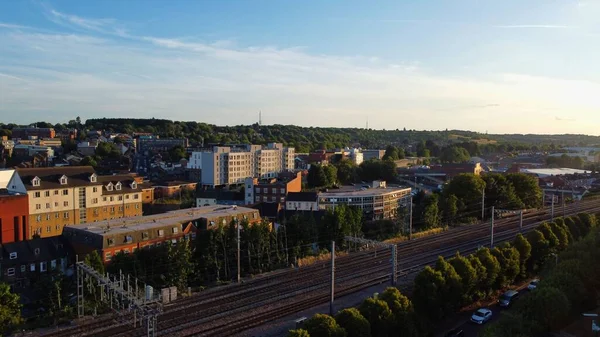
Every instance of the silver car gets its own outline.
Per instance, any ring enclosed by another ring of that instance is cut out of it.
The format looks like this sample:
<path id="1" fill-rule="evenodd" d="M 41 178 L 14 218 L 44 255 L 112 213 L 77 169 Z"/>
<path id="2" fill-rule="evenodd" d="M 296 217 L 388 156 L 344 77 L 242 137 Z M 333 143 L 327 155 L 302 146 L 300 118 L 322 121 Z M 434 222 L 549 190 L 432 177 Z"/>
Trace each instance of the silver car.
<path id="1" fill-rule="evenodd" d="M 488 309 L 484 308 L 480 308 L 472 314 L 471 321 L 472 322 L 478 324 L 483 324 L 491 319 L 492 315 L 492 311 Z"/>

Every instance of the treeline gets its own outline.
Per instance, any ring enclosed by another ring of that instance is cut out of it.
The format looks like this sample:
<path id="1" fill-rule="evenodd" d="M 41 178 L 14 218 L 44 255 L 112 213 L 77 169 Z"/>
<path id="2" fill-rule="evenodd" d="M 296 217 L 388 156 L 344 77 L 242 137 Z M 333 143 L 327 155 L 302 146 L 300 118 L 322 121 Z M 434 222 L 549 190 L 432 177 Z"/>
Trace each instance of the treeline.
<path id="1" fill-rule="evenodd" d="M 600 137 L 581 135 L 490 135 L 467 131 L 456 130 L 434 131 L 421 131 L 401 129 L 391 130 L 379 130 L 356 128 L 326 128 L 304 127 L 289 125 L 258 125 L 219 126 L 191 121 L 174 121 L 162 119 L 108 118 L 87 119 L 84 124 L 79 117 L 65 123 L 56 123 L 38 122 L 32 124 L 38 127 L 53 127 L 58 130 L 69 128 L 105 130 L 130 134 L 134 132 L 148 132 L 165 137 L 185 137 L 190 139 L 193 144 L 226 143 L 250 143 L 263 144 L 269 142 L 279 142 L 296 147 L 297 152 L 307 152 L 318 149 L 340 148 L 357 144 L 369 148 L 384 148 L 390 144 L 401 146 L 428 141 L 433 143 L 446 144 L 465 142 L 477 142 L 484 139 L 483 153 L 492 152 L 494 144 L 489 144 L 488 140 L 497 141 L 498 152 L 509 152 L 517 150 L 552 150 L 565 146 L 596 144 L 600 142 Z M 10 136 L 11 130 L 19 125 L 0 123 L 0 136 L 5 135 Z M 430 147 L 431 156 L 436 156 L 435 149 Z"/>
<path id="2" fill-rule="evenodd" d="M 569 156 L 566 154 L 564 154 L 559 157 L 554 156 L 550 156 L 546 158 L 546 164 L 551 167 L 571 168 L 576 169 L 583 169 L 585 164 L 585 160 L 581 157 L 577 157 Z"/>
<path id="3" fill-rule="evenodd" d="M 582 215 L 578 218 L 567 218 L 563 221 L 573 230 L 567 233 L 575 239 L 583 237 L 583 239 L 571 245 L 548 264 L 546 269 L 541 271 L 542 278 L 534 292 L 517 302 L 509 314 L 503 314 L 497 322 L 487 327 L 481 335 L 485 337 L 545 336 L 549 332 L 556 332 L 567 325 L 572 321 L 580 317 L 581 313 L 596 309 L 598 294 L 600 290 L 600 269 L 597 264 L 600 259 L 600 231 L 595 227 L 588 236 L 584 235 L 595 222 L 594 216 Z M 547 239 L 542 248 L 551 251 L 552 239 Z M 541 237 L 539 232 L 536 236 Z"/>
<path id="4" fill-rule="evenodd" d="M 564 324 L 570 313 L 596 305 L 597 280 L 600 272 L 596 265 L 600 255 L 600 234 L 597 229 L 596 216 L 582 213 L 578 215 L 543 224 L 525 236 L 518 234 L 513 243 L 504 243 L 492 249 L 482 248 L 467 256 L 462 256 L 457 252 L 455 256 L 447 260 L 440 256 L 434 267 L 427 266 L 416 277 L 413 285 L 412 300 L 403 295 L 395 288 L 389 288 L 380 295 L 366 299 L 359 307 L 342 310 L 334 317 L 318 314 L 306 321 L 302 329 L 289 331 L 288 336 L 318 337 L 333 336 L 347 337 L 370 336 L 376 337 L 397 335 L 400 330 L 403 336 L 431 336 L 439 321 L 455 313 L 462 307 L 476 301 L 485 299 L 518 280 L 524 279 L 532 273 L 537 273 L 550 262 L 554 262 L 553 255 L 562 252 L 559 264 L 534 293 L 517 305 L 518 314 L 504 317 L 486 331 L 488 337 L 537 336 Z"/>

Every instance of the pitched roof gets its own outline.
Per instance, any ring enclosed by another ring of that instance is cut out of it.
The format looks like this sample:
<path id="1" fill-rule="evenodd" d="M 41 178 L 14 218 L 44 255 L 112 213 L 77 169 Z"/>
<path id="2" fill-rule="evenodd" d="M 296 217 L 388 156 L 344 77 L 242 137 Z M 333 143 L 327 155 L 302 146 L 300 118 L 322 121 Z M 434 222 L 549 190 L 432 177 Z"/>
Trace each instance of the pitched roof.
<path id="1" fill-rule="evenodd" d="M 291 201 L 296 202 L 305 201 L 316 202 L 318 199 L 318 194 L 315 192 L 289 192 L 286 197 L 286 201 Z"/>
<path id="2" fill-rule="evenodd" d="M 90 176 L 95 173 L 94 169 L 90 166 L 67 166 L 63 167 L 26 168 L 17 168 L 17 172 L 21 178 L 27 190 L 57 189 L 67 187 L 71 187 L 91 185 L 100 185 L 101 182 L 91 183 L 89 179 Z M 32 186 L 32 179 L 36 176 L 40 178 L 40 186 Z M 67 177 L 67 185 L 60 185 L 60 179 L 63 175 Z"/>

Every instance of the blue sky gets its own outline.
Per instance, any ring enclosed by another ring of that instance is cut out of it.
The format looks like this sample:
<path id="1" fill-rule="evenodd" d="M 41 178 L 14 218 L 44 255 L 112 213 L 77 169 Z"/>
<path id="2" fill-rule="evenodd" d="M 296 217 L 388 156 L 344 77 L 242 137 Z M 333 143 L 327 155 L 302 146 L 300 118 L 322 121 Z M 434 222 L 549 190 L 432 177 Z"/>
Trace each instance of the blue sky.
<path id="1" fill-rule="evenodd" d="M 371 128 L 464 129 L 494 133 L 573 133 L 600 134 L 600 0 L 563 1 L 477 1 L 473 0 L 407 1 L 388 0 L 368 1 L 224 1 L 178 0 L 32 1 L 0 1 L 0 122 L 28 123 L 40 120 L 55 122 L 81 117 L 150 117 L 200 121 L 227 126 L 257 122 L 259 109 L 266 124 L 364 127 L 367 117 Z"/>

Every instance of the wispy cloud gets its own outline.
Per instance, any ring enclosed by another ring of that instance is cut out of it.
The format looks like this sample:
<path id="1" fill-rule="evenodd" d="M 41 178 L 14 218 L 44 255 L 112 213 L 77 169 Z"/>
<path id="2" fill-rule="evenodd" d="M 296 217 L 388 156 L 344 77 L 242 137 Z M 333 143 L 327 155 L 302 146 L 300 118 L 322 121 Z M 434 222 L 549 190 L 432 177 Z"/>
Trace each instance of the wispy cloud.
<path id="1" fill-rule="evenodd" d="M 22 81 L 26 81 L 25 79 L 15 76 L 7 74 L 1 73 L 0 72 L 0 77 L 1 77 L 17 80 Z"/>
<path id="2" fill-rule="evenodd" d="M 571 122 L 576 121 L 575 119 L 571 118 L 563 118 L 556 116 L 555 115 L 555 120 L 558 121 L 562 121 Z"/>
<path id="3" fill-rule="evenodd" d="M 28 29 L 29 27 L 21 25 L 6 23 L 0 22 L 0 28 L 18 29 Z"/>
<path id="4" fill-rule="evenodd" d="M 256 116 L 247 112 L 262 110 L 269 122 L 311 125 L 362 126 L 363 122 L 347 116 L 375 115 L 369 125 L 380 128 L 423 128 L 423 120 L 428 120 L 428 127 L 437 129 L 454 128 L 482 130 L 536 131 L 529 129 L 542 117 L 548 119 L 548 109 L 557 109 L 552 114 L 569 116 L 574 110 L 589 117 L 587 122 L 566 123 L 568 131 L 588 127 L 585 132 L 597 133 L 592 126 L 600 124 L 600 97 L 594 93 L 600 92 L 600 84 L 512 74 L 491 74 L 485 78 L 473 76 L 447 76 L 425 72 L 428 66 L 412 60 L 396 60 L 389 62 L 382 58 L 374 59 L 369 56 L 343 56 L 315 54 L 304 48 L 279 48 L 271 46 L 247 46 L 219 41 L 199 41 L 190 39 L 132 36 L 120 37 L 113 29 L 121 24 L 110 19 L 75 19 L 69 14 L 55 15 L 48 11 L 54 18 L 77 29 L 77 34 L 21 31 L 17 28 L 9 34 L 0 34 L 0 73 L 6 78 L 26 80 L 26 84 L 0 80 L 0 115 L 18 116 L 23 123 L 45 118 L 55 122 L 71 115 L 86 118 L 96 116 L 164 117 L 183 120 L 197 120 L 220 124 L 253 123 Z M 31 53 L 31 46 L 42 49 L 45 53 Z"/>
<path id="5" fill-rule="evenodd" d="M 492 27 L 496 28 L 517 29 L 572 29 L 577 28 L 576 26 L 564 25 L 541 24 L 540 24 L 520 24 L 516 25 L 495 25 Z"/>

